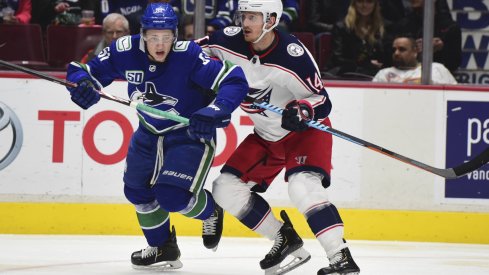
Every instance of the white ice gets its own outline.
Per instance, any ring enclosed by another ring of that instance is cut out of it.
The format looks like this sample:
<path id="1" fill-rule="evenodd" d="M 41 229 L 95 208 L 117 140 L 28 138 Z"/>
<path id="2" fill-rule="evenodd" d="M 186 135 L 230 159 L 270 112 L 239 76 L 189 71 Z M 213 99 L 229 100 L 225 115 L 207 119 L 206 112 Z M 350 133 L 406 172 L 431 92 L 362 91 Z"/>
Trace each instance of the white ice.
<path id="1" fill-rule="evenodd" d="M 157 272 L 133 270 L 129 260 L 131 252 L 145 247 L 144 237 L 138 236 L 83 236 L 61 235 L 0 235 L 0 274 L 77 274 L 81 275 L 104 274 L 155 274 Z M 430 243 L 363 241 L 349 241 L 351 251 L 361 270 L 362 275 L 404 274 L 415 275 L 431 274 L 449 275 L 453 274 L 476 275 L 489 275 L 489 245 L 450 244 Z M 184 264 L 181 269 L 159 274 L 189 275 L 194 274 L 237 274 L 264 274 L 258 263 L 271 247 L 273 242 L 263 239 L 257 238 L 223 238 L 216 253 L 205 249 L 199 237 L 178 237 L 178 242 L 182 255 L 181 260 Z M 317 270 L 327 265 L 326 255 L 316 240 L 306 239 L 304 247 L 311 253 L 313 259 L 287 274 L 315 275 Z"/>

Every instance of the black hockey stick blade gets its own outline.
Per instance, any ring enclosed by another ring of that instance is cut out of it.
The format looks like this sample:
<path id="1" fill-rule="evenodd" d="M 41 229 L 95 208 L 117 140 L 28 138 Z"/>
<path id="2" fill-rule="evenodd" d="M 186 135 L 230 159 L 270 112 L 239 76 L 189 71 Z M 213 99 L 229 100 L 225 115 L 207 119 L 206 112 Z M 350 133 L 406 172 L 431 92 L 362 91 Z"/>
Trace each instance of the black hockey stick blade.
<path id="1" fill-rule="evenodd" d="M 457 177 L 462 176 L 478 169 L 484 165 L 489 162 L 489 148 L 487 148 L 480 154 L 468 162 L 465 163 L 453 168 L 454 172 Z"/>
<path id="2" fill-rule="evenodd" d="M 332 128 L 315 121 L 308 121 L 308 126 L 331 134 L 335 136 L 367 148 L 385 155 L 411 165 L 437 175 L 447 179 L 454 179 L 460 177 L 478 169 L 489 162 L 489 147 L 480 154 L 468 162 L 464 163 L 453 168 L 442 169 L 431 166 L 399 154 L 369 142 Z M 279 114 L 281 114 L 283 110 L 278 107 L 258 99 L 247 97 L 246 100 L 251 102 L 255 105 Z"/>

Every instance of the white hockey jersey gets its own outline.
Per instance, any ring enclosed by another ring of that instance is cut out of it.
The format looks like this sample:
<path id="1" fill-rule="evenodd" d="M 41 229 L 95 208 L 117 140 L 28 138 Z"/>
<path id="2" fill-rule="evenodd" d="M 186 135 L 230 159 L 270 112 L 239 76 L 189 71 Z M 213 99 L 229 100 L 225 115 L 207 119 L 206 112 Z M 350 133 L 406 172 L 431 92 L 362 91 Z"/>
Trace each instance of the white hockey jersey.
<path id="1" fill-rule="evenodd" d="M 331 104 L 322 82 L 318 68 L 311 54 L 297 38 L 291 35 L 275 30 L 276 38 L 271 47 L 262 53 L 255 53 L 249 42 L 245 42 L 241 28 L 233 26 L 217 32 L 209 38 L 204 38 L 198 42 L 206 53 L 222 60 L 227 60 L 242 67 L 245 73 L 250 89 L 248 96 L 255 99 L 259 99 L 282 108 L 292 100 L 306 99 L 314 108 L 315 114 L 314 119 L 322 121 L 330 114 Z M 254 123 L 256 133 L 262 138 L 269 141 L 278 141 L 290 132 L 281 127 L 281 116 L 270 111 L 260 108 L 245 100 L 241 105 L 242 109 L 247 112 Z"/>

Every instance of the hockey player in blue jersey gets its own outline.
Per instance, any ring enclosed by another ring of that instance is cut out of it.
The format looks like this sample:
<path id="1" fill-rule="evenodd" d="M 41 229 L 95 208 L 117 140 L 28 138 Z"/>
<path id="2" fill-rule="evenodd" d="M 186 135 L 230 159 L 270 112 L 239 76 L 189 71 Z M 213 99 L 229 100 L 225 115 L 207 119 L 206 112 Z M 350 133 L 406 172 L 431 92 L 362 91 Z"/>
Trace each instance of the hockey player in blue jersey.
<path id="1" fill-rule="evenodd" d="M 327 125 L 331 125 L 328 116 L 332 107 L 328 94 L 321 80 L 319 71 L 313 57 L 297 38 L 276 29 L 282 14 L 283 8 L 281 0 L 239 0 L 236 19 L 239 27 L 228 27 L 199 42 L 209 54 L 223 60 L 229 60 L 243 68 L 250 87 L 249 97 L 241 104 L 241 108 L 248 113 L 254 124 L 254 132 L 246 137 L 231 156 L 221 170 L 221 175 L 213 182 L 213 195 L 217 202 L 227 211 L 249 228 L 275 242 L 271 250 L 260 263 L 261 268 L 266 270 L 266 274 L 283 274 L 307 261 L 311 256 L 303 247 L 303 242 L 293 227 L 285 211 L 281 211 L 282 222 L 275 218 L 268 203 L 259 193 L 265 192 L 281 170 L 285 168 L 285 179 L 288 183 L 288 194 L 293 205 L 304 215 L 310 228 L 324 249 L 329 260 L 329 266 L 319 270 L 317 274 L 358 274 L 360 270 L 354 261 L 344 237 L 343 222 L 337 209 L 329 200 L 327 188 L 330 184 L 332 138 L 330 134 L 307 127 L 306 121 L 313 119 Z M 284 109 L 282 116 L 253 104 L 255 98 Z M 284 261 L 288 255 L 295 257 L 292 261 Z"/>
<path id="2" fill-rule="evenodd" d="M 149 3 L 141 19 L 142 30 L 140 35 L 126 36 L 117 40 L 86 65 L 72 62 L 68 68 L 67 80 L 78 84 L 77 88 L 69 88 L 72 100 L 85 110 L 99 101 L 100 95 L 94 90 L 109 85 L 114 79 L 125 79 L 128 83 L 128 95 L 131 100 L 140 100 L 151 107 L 191 118 L 188 126 L 138 110 L 139 126 L 133 135 L 129 146 L 123 179 L 125 197 L 135 205 L 138 220 L 148 244 L 147 248 L 134 252 L 130 258 L 134 268 L 176 269 L 182 266 L 174 228 L 170 229 L 169 212 L 178 212 L 188 217 L 203 220 L 203 243 L 209 249 L 216 249 L 222 233 L 222 208 L 215 204 L 212 194 L 202 188 L 213 160 L 215 149 L 216 128 L 225 127 L 229 124 L 232 111 L 238 106 L 248 91 L 248 86 L 241 68 L 228 62 L 210 59 L 196 43 L 187 41 L 177 41 L 177 18 L 169 3 Z"/>

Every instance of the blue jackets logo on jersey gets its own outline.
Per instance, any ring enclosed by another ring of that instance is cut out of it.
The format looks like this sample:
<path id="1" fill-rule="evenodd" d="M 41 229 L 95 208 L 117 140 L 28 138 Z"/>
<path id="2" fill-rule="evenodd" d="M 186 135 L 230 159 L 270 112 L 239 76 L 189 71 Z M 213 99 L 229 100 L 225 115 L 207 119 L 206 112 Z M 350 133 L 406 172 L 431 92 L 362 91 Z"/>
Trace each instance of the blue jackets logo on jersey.
<path id="1" fill-rule="evenodd" d="M 272 91 L 272 89 L 269 85 L 267 88 L 263 89 L 258 89 L 250 88 L 248 94 L 248 96 L 253 98 L 255 99 L 259 99 L 265 102 L 269 103 Z M 263 112 L 266 110 L 262 108 L 253 104 L 253 102 L 246 99 L 240 104 L 241 109 L 246 112 L 249 113 L 259 113 L 265 116 L 267 115 Z"/>
<path id="2" fill-rule="evenodd" d="M 287 50 L 290 55 L 296 57 L 301 56 L 305 53 L 304 48 L 299 45 L 295 43 L 292 43 L 287 46 Z"/>
<path id="3" fill-rule="evenodd" d="M 229 36 L 233 36 L 237 34 L 241 31 L 241 28 L 239 27 L 233 26 L 229 26 L 231 27 L 226 27 L 224 30 L 224 34 L 228 35 Z"/>

